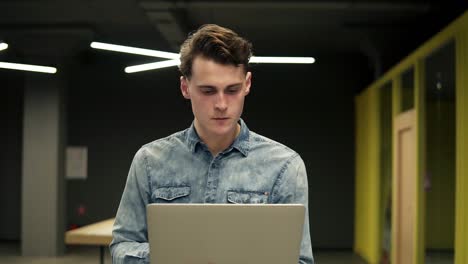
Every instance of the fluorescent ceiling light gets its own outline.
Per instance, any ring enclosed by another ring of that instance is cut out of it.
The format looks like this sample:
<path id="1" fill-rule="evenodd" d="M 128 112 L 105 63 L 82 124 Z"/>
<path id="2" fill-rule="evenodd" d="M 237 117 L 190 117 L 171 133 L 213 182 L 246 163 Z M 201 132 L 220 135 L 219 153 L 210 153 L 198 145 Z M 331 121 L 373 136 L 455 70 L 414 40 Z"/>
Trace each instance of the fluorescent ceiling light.
<path id="1" fill-rule="evenodd" d="M 315 62 L 315 59 L 312 57 L 260 57 L 252 56 L 249 62 L 252 63 L 275 63 L 294 64 L 294 63 L 301 64 L 310 64 Z"/>
<path id="2" fill-rule="evenodd" d="M 0 51 L 4 50 L 8 48 L 8 44 L 3 42 L 0 42 Z"/>
<path id="3" fill-rule="evenodd" d="M 252 63 L 275 63 L 290 64 L 288 63 L 297 64 L 310 64 L 315 62 L 315 59 L 312 57 L 260 57 L 252 56 L 249 62 Z M 126 67 L 125 70 L 126 73 L 132 73 L 151 70 L 169 67 L 176 66 L 180 64 L 180 59 L 175 59 L 173 60 L 169 60 L 132 66 Z"/>
<path id="4" fill-rule="evenodd" d="M 92 42 L 90 46 L 93 48 L 98 49 L 113 51 L 134 54 L 148 56 L 161 58 L 168 59 L 179 59 L 179 54 L 177 53 L 160 51 L 156 50 L 145 49 L 132 47 L 119 45 L 110 44 L 98 42 Z"/>
<path id="5" fill-rule="evenodd" d="M 126 67 L 125 70 L 126 73 L 131 73 L 144 71 L 157 69 L 169 67 L 176 66 L 180 64 L 180 60 L 179 59 L 175 59 L 173 60 L 168 60 L 151 63 L 144 64 Z"/>
<path id="6" fill-rule="evenodd" d="M 90 46 L 93 48 L 97 49 L 120 52 L 154 57 L 169 59 L 169 60 L 152 63 L 130 66 L 125 68 L 125 73 L 131 73 L 156 69 L 168 67 L 176 66 L 180 64 L 180 54 L 171 52 L 167 52 L 155 50 L 138 48 L 126 46 L 105 43 L 99 42 L 92 42 Z M 310 64 L 315 62 L 315 59 L 312 57 L 262 57 L 252 56 L 249 62 L 252 63 L 272 63 L 295 64 Z"/>
<path id="7" fill-rule="evenodd" d="M 12 63 L 4 62 L 0 62 L 0 68 L 18 70 L 28 71 L 45 73 L 49 73 L 53 74 L 57 72 L 57 69 L 53 67 L 41 66 L 24 64 Z"/>
<path id="8" fill-rule="evenodd" d="M 315 62 L 315 59 L 312 57 L 260 57 L 252 56 L 249 62 L 252 63 L 275 63 L 290 64 L 288 63 L 297 64 L 310 64 Z M 151 70 L 168 67 L 177 66 L 181 63 L 179 59 L 175 59 L 173 60 L 169 60 L 132 66 L 126 67 L 125 70 L 126 73 L 132 73 Z"/>

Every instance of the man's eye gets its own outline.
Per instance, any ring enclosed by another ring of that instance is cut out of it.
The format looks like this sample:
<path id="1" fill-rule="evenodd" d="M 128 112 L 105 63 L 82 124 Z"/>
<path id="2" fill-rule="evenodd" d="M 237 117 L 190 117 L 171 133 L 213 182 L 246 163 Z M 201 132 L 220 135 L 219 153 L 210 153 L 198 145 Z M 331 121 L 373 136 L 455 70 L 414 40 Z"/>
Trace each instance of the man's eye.
<path id="1" fill-rule="evenodd" d="M 201 89 L 201 91 L 202 93 L 207 95 L 212 94 L 216 93 L 215 92 L 215 90 L 213 89 Z"/>
<path id="2" fill-rule="evenodd" d="M 241 88 L 229 88 L 231 89 L 227 89 L 227 93 L 229 94 L 233 94 L 237 93 L 240 89 Z"/>

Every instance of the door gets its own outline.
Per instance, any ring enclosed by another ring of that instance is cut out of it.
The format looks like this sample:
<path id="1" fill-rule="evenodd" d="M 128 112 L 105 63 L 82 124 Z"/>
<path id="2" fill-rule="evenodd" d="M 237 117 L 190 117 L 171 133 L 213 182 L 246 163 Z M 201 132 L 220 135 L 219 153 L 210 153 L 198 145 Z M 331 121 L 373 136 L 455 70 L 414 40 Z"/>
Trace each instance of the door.
<path id="1" fill-rule="evenodd" d="M 393 222 L 392 263 L 397 264 L 409 264 L 413 263 L 415 248 L 416 198 L 417 174 L 416 143 L 416 119 L 414 110 L 410 110 L 399 115 L 395 118 L 393 127 L 394 133 L 394 149 L 393 192 Z"/>

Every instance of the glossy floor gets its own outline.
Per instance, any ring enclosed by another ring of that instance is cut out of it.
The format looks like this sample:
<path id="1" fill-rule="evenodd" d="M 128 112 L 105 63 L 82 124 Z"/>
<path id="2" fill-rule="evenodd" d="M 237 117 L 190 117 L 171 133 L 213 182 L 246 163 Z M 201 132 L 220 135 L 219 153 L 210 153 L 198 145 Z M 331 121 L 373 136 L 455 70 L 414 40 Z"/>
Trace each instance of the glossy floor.
<path id="1" fill-rule="evenodd" d="M 0 263 L 23 264 L 73 264 L 77 263 L 84 264 L 99 264 L 99 248 L 97 247 L 79 246 L 67 247 L 65 256 L 56 257 L 24 257 L 20 256 L 20 246 L 18 243 L 6 242 L 0 242 Z M 366 264 L 350 251 L 335 251 L 327 250 L 325 251 L 320 251 L 314 252 L 316 263 L 325 264 L 341 264 L 345 263 L 350 264 Z M 111 263 L 110 255 L 108 250 L 106 250 L 104 262 L 107 264 Z"/>
<path id="2" fill-rule="evenodd" d="M 67 247 L 65 256 L 56 257 L 24 257 L 20 256 L 20 245 L 16 242 L 0 242 L 0 263 L 23 264 L 79 264 L 99 264 L 99 247 L 77 246 Z M 314 250 L 314 256 L 317 264 L 367 264 L 362 259 L 354 254 L 349 250 Z M 426 264 L 449 264 L 453 263 L 453 253 L 447 252 L 427 252 Z M 109 251 L 106 248 L 104 263 L 109 264 L 111 263 Z"/>

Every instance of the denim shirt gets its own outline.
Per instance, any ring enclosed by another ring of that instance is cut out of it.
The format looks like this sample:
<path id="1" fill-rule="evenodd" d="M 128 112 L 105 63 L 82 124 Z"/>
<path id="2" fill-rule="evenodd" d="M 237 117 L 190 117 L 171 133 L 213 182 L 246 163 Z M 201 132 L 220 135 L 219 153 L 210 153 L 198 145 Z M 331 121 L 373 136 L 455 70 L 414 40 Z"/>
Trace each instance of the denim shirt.
<path id="1" fill-rule="evenodd" d="M 242 119 L 240 119 L 241 130 L 238 136 L 228 148 L 214 157 L 198 136 L 193 123 L 190 128 L 145 145 L 137 152 L 132 162 L 126 184 L 117 213 L 113 230 L 113 240 L 110 245 L 113 263 L 149 263 L 149 250 L 146 217 L 146 205 L 150 203 L 298 203 L 306 205 L 306 211 L 299 263 L 313 264 L 313 260 L 309 228 L 308 205 L 308 187 L 306 171 L 303 161 L 299 155 L 288 147 L 250 131 Z"/>

